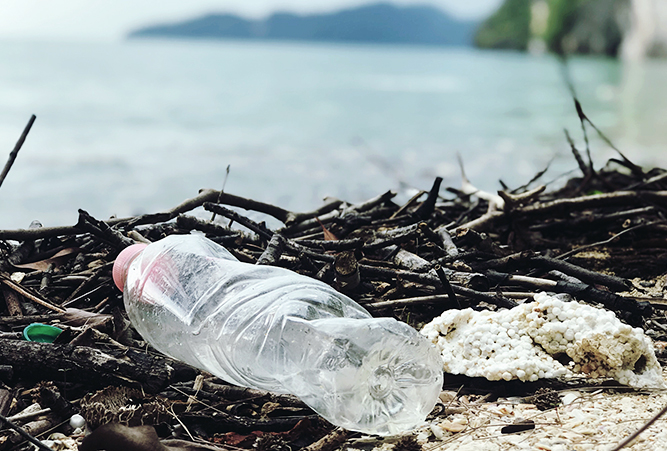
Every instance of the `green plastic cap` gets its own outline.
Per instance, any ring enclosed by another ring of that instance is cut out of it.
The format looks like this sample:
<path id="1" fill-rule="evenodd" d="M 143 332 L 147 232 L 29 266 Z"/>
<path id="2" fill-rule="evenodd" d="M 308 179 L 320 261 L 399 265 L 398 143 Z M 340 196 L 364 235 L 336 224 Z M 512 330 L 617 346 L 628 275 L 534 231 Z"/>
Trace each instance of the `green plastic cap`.
<path id="1" fill-rule="evenodd" d="M 63 330 L 57 327 L 39 323 L 33 323 L 24 328 L 23 333 L 24 338 L 28 341 L 46 343 L 53 343 Z"/>

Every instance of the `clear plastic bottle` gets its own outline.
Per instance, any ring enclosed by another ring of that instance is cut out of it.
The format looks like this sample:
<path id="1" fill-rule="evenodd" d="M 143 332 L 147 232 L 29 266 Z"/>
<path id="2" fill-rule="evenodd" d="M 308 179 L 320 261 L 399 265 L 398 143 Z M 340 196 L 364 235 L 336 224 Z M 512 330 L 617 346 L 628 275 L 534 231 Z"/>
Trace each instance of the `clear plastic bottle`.
<path id="1" fill-rule="evenodd" d="M 253 265 L 240 262 L 223 247 L 200 235 L 172 235 L 149 245 L 132 245 L 119 255 L 114 266 L 114 281 L 123 292 L 126 310 L 137 331 L 154 347 L 165 354 L 211 373 L 233 384 L 277 392 L 294 394 L 331 423 L 352 430 L 381 435 L 397 434 L 419 425 L 435 405 L 443 382 L 442 360 L 436 348 L 411 327 L 392 318 L 374 318 L 357 303 L 324 283 L 279 267 Z"/>

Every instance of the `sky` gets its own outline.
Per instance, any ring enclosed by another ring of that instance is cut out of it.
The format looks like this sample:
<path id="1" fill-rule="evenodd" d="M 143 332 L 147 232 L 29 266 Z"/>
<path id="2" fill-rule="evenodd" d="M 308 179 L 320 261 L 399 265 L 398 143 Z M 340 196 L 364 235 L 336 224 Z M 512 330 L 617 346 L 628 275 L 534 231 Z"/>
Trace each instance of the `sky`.
<path id="1" fill-rule="evenodd" d="M 229 12 L 252 18 L 263 17 L 275 11 L 289 11 L 303 14 L 330 11 L 371 3 L 376 3 L 382 0 L 0 0 L 0 39 L 16 39 L 115 40 L 122 39 L 129 30 L 146 25 L 189 18 L 212 12 Z M 456 17 L 464 19 L 476 19 L 485 17 L 500 5 L 503 0 L 392 0 L 398 4 L 430 4 L 438 7 Z"/>

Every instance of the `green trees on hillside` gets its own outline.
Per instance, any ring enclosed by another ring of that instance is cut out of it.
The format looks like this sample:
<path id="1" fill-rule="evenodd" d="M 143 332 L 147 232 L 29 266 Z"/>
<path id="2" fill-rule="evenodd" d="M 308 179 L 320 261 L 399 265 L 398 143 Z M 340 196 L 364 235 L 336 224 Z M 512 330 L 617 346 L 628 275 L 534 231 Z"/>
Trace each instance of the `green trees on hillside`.
<path id="1" fill-rule="evenodd" d="M 483 48 L 494 48 L 526 50 L 530 37 L 530 26 L 531 14 L 530 10 L 531 0 L 506 0 L 496 12 L 491 16 L 481 25 L 476 34 L 474 40 L 476 46 Z"/>
<path id="2" fill-rule="evenodd" d="M 543 40 L 549 50 L 558 53 L 598 53 L 615 55 L 622 39 L 622 28 L 619 21 L 628 11 L 629 0 L 542 0 L 548 8 L 546 28 L 538 35 L 531 33 L 532 8 L 537 0 L 506 0 L 499 9 L 480 26 L 475 36 L 475 45 L 484 48 L 496 48 L 526 50 L 532 38 Z"/>

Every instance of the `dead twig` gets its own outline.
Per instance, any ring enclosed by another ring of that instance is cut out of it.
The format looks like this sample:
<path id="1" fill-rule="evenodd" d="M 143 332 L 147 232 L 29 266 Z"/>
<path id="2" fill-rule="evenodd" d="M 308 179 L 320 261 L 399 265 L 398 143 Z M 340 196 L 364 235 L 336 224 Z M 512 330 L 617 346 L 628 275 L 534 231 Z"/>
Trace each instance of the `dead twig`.
<path id="1" fill-rule="evenodd" d="M 570 256 L 591 248 L 611 243 L 612 242 L 622 235 L 635 230 L 653 225 L 665 223 L 664 219 L 643 224 L 639 224 L 622 231 L 605 240 L 580 246 L 557 256 L 558 259 L 563 260 Z"/>
<path id="2" fill-rule="evenodd" d="M 6 417 L 0 414 L 0 422 L 4 423 L 9 427 L 14 430 L 22 437 L 27 440 L 34 445 L 40 450 L 45 451 L 52 451 L 50 448 L 34 437 L 26 432 L 20 427 L 16 425 L 12 422 Z"/>
<path id="3" fill-rule="evenodd" d="M 0 282 L 4 284 L 13 290 L 25 297 L 40 305 L 58 313 L 65 313 L 65 310 L 52 304 L 32 293 L 27 290 L 19 284 L 16 283 L 9 278 L 3 275 L 0 275 Z"/>
<path id="4" fill-rule="evenodd" d="M 221 187 L 220 193 L 216 202 L 216 203 L 220 203 L 222 194 L 224 193 L 224 190 L 229 176 L 230 170 L 230 165 L 228 164 L 226 168 L 225 176 L 223 182 L 222 189 Z M 217 213 L 212 213 L 212 215 L 209 221 L 209 222 L 213 222 L 215 220 L 216 214 Z"/>
<path id="5" fill-rule="evenodd" d="M 0 173 L 0 187 L 5 179 L 8 173 L 17 157 L 19 151 L 23 145 L 28 134 L 36 118 L 37 117 L 33 114 L 29 120 L 14 148 L 10 153 L 8 160 L 5 165 L 3 169 L 2 173 Z"/>
<path id="6" fill-rule="evenodd" d="M 664 415 L 667 411 L 667 405 L 660 411 L 644 425 L 614 448 L 610 451 L 618 451 L 631 443 L 635 439 L 643 432 Z"/>

